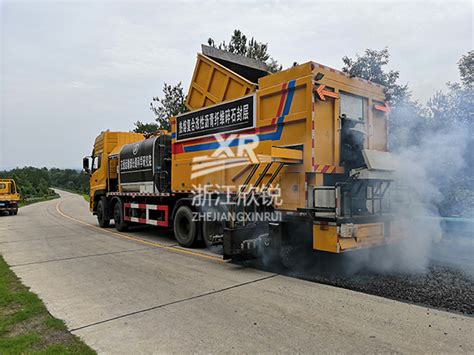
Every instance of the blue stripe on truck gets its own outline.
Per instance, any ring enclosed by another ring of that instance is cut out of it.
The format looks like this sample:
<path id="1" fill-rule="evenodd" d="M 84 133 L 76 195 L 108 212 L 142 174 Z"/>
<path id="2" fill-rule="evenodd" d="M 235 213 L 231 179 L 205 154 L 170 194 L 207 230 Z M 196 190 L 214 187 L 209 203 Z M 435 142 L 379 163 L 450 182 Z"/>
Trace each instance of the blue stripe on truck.
<path id="1" fill-rule="evenodd" d="M 288 93 L 282 115 L 278 118 L 277 123 L 277 128 L 276 132 L 259 134 L 259 141 L 276 140 L 280 139 L 282 134 L 284 123 L 284 119 L 288 114 L 290 110 L 294 94 L 295 88 L 295 84 L 296 80 L 291 80 L 288 85 Z M 184 147 L 184 152 L 195 152 L 199 151 L 215 149 L 219 148 L 219 142 L 209 142 L 211 143 L 206 143 L 189 146 Z M 228 145 L 231 147 L 237 146 L 240 140 L 234 140 Z"/>

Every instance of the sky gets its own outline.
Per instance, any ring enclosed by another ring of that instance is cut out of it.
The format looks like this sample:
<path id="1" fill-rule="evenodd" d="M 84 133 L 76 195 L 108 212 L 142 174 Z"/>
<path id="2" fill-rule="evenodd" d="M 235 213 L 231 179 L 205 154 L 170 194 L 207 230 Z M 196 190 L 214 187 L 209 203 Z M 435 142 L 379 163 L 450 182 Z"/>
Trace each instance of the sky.
<path id="1" fill-rule="evenodd" d="M 81 168 L 83 157 L 90 154 L 95 137 L 103 130 L 126 131 L 133 129 L 135 120 L 152 121 L 153 115 L 149 108 L 151 98 L 160 94 L 164 83 L 182 82 L 187 91 L 201 44 L 211 37 L 217 42 L 228 41 L 233 30 L 239 28 L 249 37 L 253 36 L 259 41 L 268 43 L 271 55 L 285 66 L 312 60 L 338 69 L 342 67 L 342 56 L 360 54 L 367 48 L 376 49 L 388 48 L 391 54 L 390 69 L 400 70 L 400 83 L 408 83 L 414 98 L 423 103 L 438 90 L 444 89 L 446 81 L 459 81 L 457 62 L 461 56 L 473 48 L 473 10 L 471 1 L 421 2 L 299 1 L 225 1 L 146 2 L 24 1 L 20 2 L 0 0 L 0 169 L 25 166 L 71 168 Z"/>

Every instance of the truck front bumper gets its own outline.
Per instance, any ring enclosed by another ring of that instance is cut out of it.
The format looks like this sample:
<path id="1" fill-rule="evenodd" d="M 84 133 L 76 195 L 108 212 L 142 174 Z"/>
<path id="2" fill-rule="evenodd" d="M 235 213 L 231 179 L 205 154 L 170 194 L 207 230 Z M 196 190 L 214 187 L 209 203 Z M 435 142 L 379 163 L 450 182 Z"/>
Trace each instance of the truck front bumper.
<path id="1" fill-rule="evenodd" d="M 14 212 L 18 211 L 18 205 L 16 202 L 6 201 L 0 201 L 0 212 Z"/>

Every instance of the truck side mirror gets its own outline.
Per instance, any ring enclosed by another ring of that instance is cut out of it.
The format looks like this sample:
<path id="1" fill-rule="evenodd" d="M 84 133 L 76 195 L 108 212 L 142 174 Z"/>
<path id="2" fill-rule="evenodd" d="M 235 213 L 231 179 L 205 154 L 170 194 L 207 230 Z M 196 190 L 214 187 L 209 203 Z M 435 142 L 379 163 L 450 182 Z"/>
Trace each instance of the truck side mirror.
<path id="1" fill-rule="evenodd" d="M 88 157 L 84 157 L 83 160 L 83 169 L 86 173 L 90 173 L 90 169 L 89 164 L 90 158 Z"/>

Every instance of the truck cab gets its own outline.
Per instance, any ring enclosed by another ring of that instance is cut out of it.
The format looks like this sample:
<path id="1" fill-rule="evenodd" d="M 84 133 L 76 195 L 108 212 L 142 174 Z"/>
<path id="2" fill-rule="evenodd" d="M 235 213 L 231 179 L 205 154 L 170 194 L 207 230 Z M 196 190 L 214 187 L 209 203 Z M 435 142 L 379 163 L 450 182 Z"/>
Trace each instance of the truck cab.
<path id="1" fill-rule="evenodd" d="M 124 145 L 144 140 L 145 137 L 142 134 L 130 132 L 119 132 L 103 131 L 96 138 L 91 156 L 84 157 L 83 162 L 83 170 L 90 175 L 89 182 L 90 206 L 90 211 L 97 215 L 97 207 L 100 200 L 109 192 L 115 192 L 118 188 L 117 161 L 113 158 L 117 156 L 116 152 Z"/>

